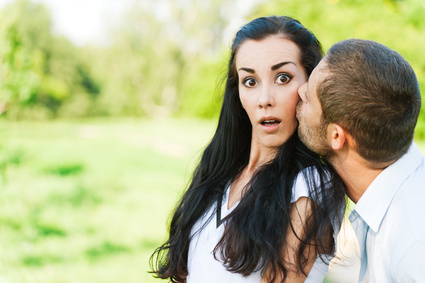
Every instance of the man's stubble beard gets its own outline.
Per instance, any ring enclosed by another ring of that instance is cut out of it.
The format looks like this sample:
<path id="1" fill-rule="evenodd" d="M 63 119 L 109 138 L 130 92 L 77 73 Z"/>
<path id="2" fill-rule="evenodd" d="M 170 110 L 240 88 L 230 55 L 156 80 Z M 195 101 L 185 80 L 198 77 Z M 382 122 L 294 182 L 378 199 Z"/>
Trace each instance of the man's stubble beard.
<path id="1" fill-rule="evenodd" d="M 332 148 L 328 145 L 327 140 L 327 126 L 330 124 L 325 122 L 321 118 L 320 124 L 312 126 L 302 121 L 303 119 L 299 120 L 298 133 L 300 139 L 309 149 L 322 156 L 329 161 L 336 155 Z"/>

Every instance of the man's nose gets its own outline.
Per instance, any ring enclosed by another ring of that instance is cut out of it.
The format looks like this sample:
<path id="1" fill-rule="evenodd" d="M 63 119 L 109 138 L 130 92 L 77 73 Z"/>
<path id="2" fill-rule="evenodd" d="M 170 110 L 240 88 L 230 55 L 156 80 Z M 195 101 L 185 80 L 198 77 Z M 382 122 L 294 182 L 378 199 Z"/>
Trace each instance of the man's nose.
<path id="1" fill-rule="evenodd" d="M 298 94 L 300 97 L 302 101 L 303 95 L 304 93 L 305 95 L 307 84 L 308 83 L 305 83 L 299 87 L 298 90 Z"/>

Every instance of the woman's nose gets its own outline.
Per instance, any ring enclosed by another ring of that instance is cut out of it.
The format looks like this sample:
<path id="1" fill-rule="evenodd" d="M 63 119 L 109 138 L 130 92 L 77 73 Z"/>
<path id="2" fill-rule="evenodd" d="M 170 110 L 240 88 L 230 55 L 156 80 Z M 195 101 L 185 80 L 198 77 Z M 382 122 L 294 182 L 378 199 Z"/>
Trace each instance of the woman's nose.
<path id="1" fill-rule="evenodd" d="M 264 86 L 261 88 L 261 92 L 258 101 L 258 106 L 261 110 L 261 108 L 266 108 L 274 106 L 275 100 L 274 102 L 274 97 L 273 93 L 272 88 L 267 86 Z"/>

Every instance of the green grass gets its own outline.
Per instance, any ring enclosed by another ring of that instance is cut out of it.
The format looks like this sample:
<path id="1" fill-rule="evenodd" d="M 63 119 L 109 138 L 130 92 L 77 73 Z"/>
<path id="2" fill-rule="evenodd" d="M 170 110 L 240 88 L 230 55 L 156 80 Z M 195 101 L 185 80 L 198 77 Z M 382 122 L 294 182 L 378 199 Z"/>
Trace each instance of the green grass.
<path id="1" fill-rule="evenodd" d="M 165 239 L 167 219 L 186 183 L 202 148 L 211 137 L 215 126 L 215 122 L 186 120 L 158 121 L 136 120 L 88 120 L 80 121 L 31 123 L 0 121 L 0 231 L 0 282 L 159 282 L 147 273 L 149 257 L 155 248 Z"/>
<path id="2" fill-rule="evenodd" d="M 213 134 L 216 125 L 216 121 L 190 120 L 99 120 L 40 122 L 11 122 L 0 119 L 0 282 L 160 282 L 147 273 L 149 257 L 153 251 L 166 237 L 166 224 L 171 211 L 189 179 L 201 151 Z M 420 143 L 421 149 L 425 149 L 425 143 Z"/>

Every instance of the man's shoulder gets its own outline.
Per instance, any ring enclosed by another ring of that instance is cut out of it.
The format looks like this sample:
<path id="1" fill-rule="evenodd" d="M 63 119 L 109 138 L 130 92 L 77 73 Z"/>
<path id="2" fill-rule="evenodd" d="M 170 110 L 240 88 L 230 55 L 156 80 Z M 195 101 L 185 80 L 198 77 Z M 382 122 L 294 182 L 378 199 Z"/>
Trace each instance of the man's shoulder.
<path id="1" fill-rule="evenodd" d="M 400 251 L 402 253 L 397 257 L 397 262 L 395 262 L 394 271 L 393 277 L 399 282 L 425 282 L 425 272 L 423 269 L 425 265 L 425 256 L 424 258 L 425 250 L 425 243 L 424 239 L 410 242 L 410 246 L 405 249 Z"/>
<path id="2" fill-rule="evenodd" d="M 397 176 L 403 181 L 400 185 L 389 207 L 390 210 L 394 210 L 401 215 L 410 219 L 420 220 L 425 218 L 425 206 L 424 202 L 425 196 L 425 157 L 421 155 L 417 156 L 416 166 L 404 176 Z M 401 221 L 406 221 L 407 218 L 397 217 Z M 394 172 L 392 173 L 396 174 L 399 172 Z"/>
<path id="3" fill-rule="evenodd" d="M 397 250 L 399 249 L 404 250 L 408 248 L 411 244 L 417 241 L 421 241 L 425 242 L 425 225 L 422 224 L 425 218 L 425 168 L 422 164 L 413 172 L 408 176 L 397 191 L 390 203 L 383 219 L 381 227 L 379 229 L 378 234 L 381 234 L 382 239 L 386 239 L 386 243 L 391 246 L 390 248 Z"/>
<path id="4" fill-rule="evenodd" d="M 405 252 L 418 243 L 425 243 L 425 226 L 423 222 L 425 218 L 425 171 L 421 172 L 418 171 L 413 173 L 403 184 L 394 197 L 384 217 L 383 222 L 378 233 L 381 239 L 385 239 L 385 244 L 392 252 L 392 256 L 396 261 L 402 257 Z M 423 182 L 418 182 L 418 180 Z M 415 252 L 411 250 L 410 252 Z"/>
<path id="5" fill-rule="evenodd" d="M 419 165 L 407 176 L 406 180 L 402 185 L 402 187 L 406 190 L 408 190 L 420 195 L 425 196 L 425 157 L 421 155 L 421 161 Z"/>
<path id="6" fill-rule="evenodd" d="M 399 207 L 391 206 L 377 234 L 376 242 L 380 242 L 372 249 L 382 249 L 377 253 L 382 253 L 383 259 L 387 266 L 386 269 L 391 273 L 393 278 L 401 279 L 410 273 L 407 271 L 420 266 L 425 266 L 425 239 L 425 230 L 422 224 L 425 214 L 424 206 L 417 210 L 416 214 L 411 213 L 412 209 L 407 206 L 403 205 L 405 209 L 403 212 Z M 408 282 L 403 280 L 398 282 Z"/>
<path id="7" fill-rule="evenodd" d="M 403 184 L 394 197 L 389 206 L 384 219 L 388 229 L 392 230 L 395 235 L 403 234 L 407 233 L 408 237 L 412 239 L 416 238 L 425 240 L 425 225 L 422 224 L 425 218 L 425 170 L 419 174 L 412 174 Z"/>

